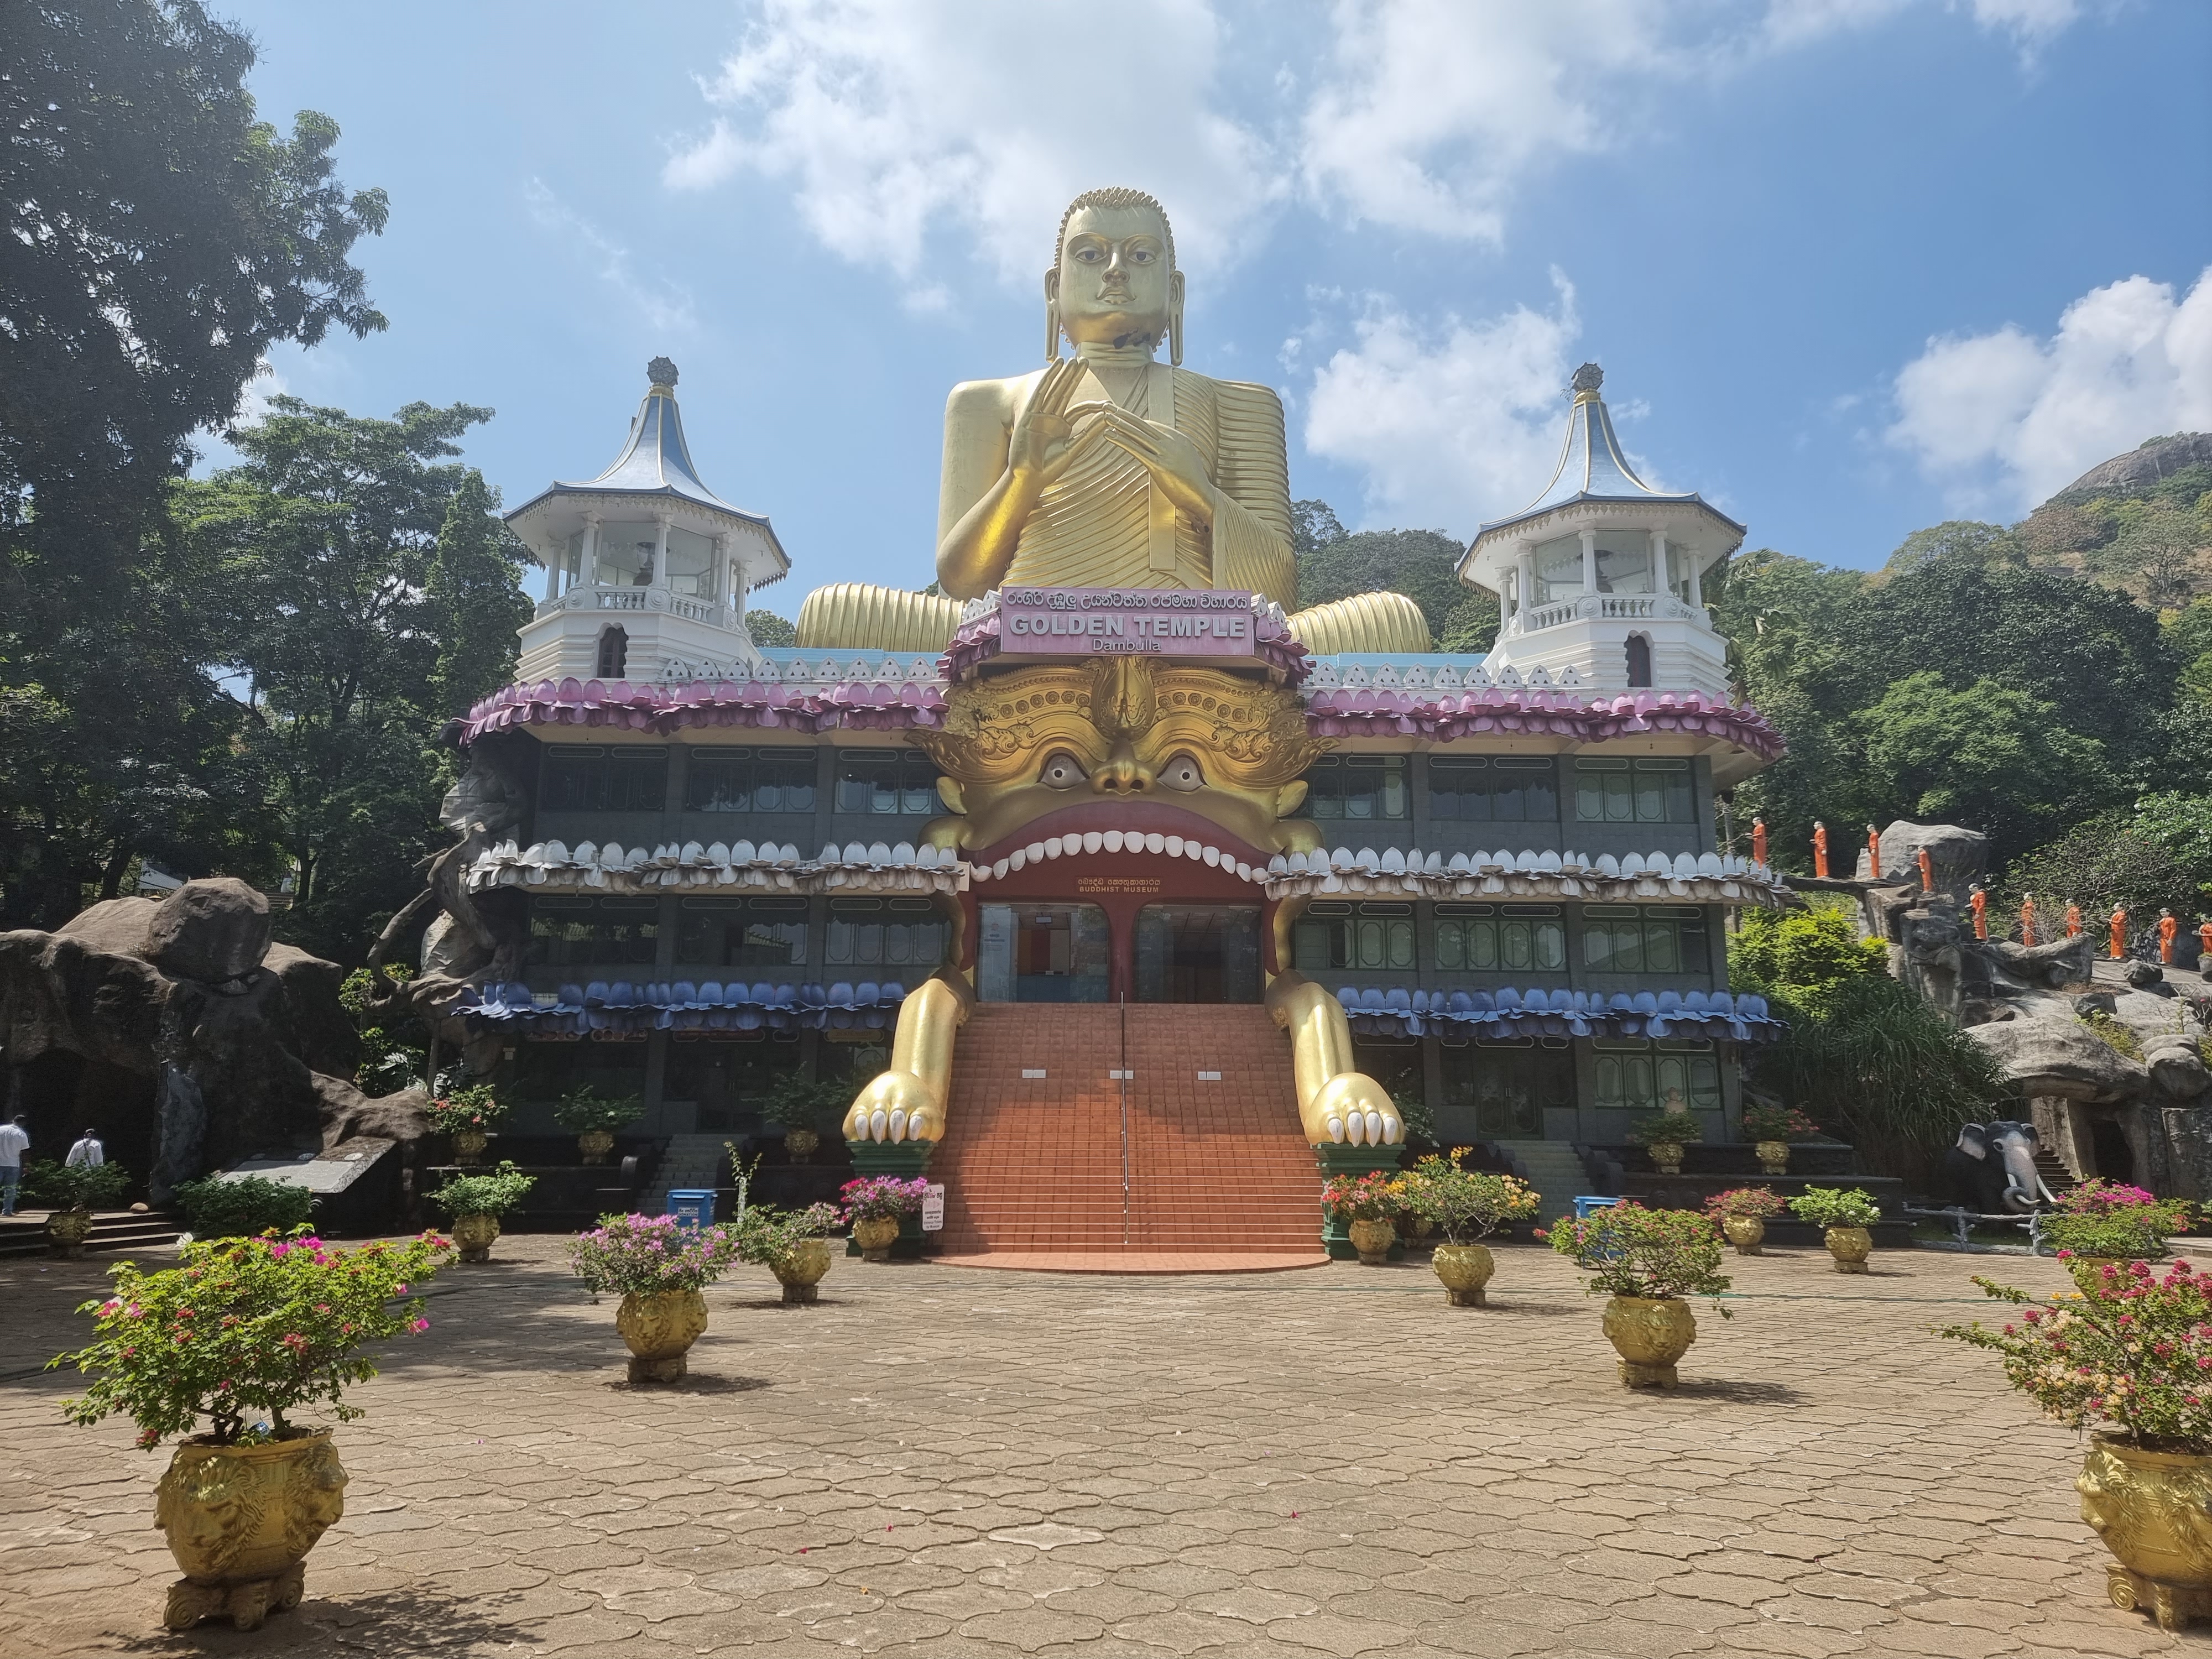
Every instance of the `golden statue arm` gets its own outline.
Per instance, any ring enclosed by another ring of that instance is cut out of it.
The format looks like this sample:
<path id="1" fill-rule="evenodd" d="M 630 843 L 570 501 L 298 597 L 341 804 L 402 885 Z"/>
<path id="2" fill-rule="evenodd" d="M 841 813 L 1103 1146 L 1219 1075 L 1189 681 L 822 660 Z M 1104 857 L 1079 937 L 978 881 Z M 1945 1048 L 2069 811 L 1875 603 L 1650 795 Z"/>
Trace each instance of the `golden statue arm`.
<path id="1" fill-rule="evenodd" d="M 1310 1144 L 1401 1145 L 1404 1134 L 1397 1108 L 1382 1085 L 1356 1071 L 1348 1021 L 1339 1002 L 1326 990 L 1292 970 L 1277 975 L 1267 993 L 1266 1006 L 1276 1024 L 1288 1033 L 1291 1042 L 1295 1083 L 1303 1127 Z"/>
<path id="2" fill-rule="evenodd" d="M 960 601 L 931 594 L 860 583 L 838 583 L 815 589 L 804 601 L 796 623 L 797 644 L 800 649 L 868 650 L 934 654 L 944 651 L 958 625 L 963 608 Z"/>
<path id="3" fill-rule="evenodd" d="M 1340 653 L 1426 653 L 1433 648 L 1425 617 L 1413 600 L 1404 595 L 1385 590 L 1328 602 L 1291 615 L 1287 619 L 1291 632 L 1313 654 L 1328 655 Z"/>
<path id="4" fill-rule="evenodd" d="M 860 1091 L 846 1116 L 843 1132 L 848 1141 L 939 1140 L 943 1137 L 957 1029 L 964 1023 L 974 1000 L 972 991 L 956 974 L 941 972 L 912 991 L 900 1006 L 890 1067 L 870 1081 Z"/>

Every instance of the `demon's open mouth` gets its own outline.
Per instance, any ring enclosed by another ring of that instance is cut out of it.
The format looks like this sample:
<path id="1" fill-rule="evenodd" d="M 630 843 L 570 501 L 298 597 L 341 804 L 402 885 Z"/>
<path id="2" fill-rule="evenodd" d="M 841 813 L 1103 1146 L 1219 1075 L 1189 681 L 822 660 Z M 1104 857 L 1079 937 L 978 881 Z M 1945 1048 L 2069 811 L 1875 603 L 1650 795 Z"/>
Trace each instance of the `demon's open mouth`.
<path id="1" fill-rule="evenodd" d="M 999 877 L 1034 862 L 1074 854 L 1132 853 L 1187 858 L 1234 872 L 1249 881 L 1264 875 L 1269 854 L 1201 815 L 1158 800 L 1091 800 L 1056 810 L 1033 820 L 989 848 L 967 854 L 978 877 L 986 870 Z"/>

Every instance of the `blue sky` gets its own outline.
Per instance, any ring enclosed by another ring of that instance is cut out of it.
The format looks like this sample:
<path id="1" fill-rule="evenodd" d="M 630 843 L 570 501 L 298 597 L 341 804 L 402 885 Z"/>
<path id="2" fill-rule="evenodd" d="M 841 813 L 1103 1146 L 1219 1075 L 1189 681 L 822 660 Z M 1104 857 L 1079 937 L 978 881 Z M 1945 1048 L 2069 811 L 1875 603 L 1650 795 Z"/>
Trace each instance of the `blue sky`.
<path id="1" fill-rule="evenodd" d="M 2195 0 L 1392 0 L 1332 6 L 1129 0 L 1109 10 L 1042 0 L 752 0 L 752 3 L 346 5 L 227 0 L 262 52 L 251 86 L 271 119 L 311 106 L 339 121 L 342 178 L 391 192 L 387 233 L 356 248 L 389 332 L 276 354 L 263 386 L 372 415 L 416 398 L 495 406 L 467 453 L 513 503 L 612 458 L 653 354 L 674 357 L 694 457 L 720 494 L 773 518 L 796 568 L 762 599 L 790 615 L 807 587 L 848 578 L 918 586 L 931 574 L 940 412 L 952 383 L 1033 368 L 1042 356 L 1041 280 L 1060 208 L 1076 190 L 1110 182 L 1150 189 L 1169 206 L 1190 286 L 1188 365 L 1278 386 L 1289 405 L 1293 493 L 1327 498 L 1351 526 L 1472 529 L 1524 504 L 1549 480 L 1573 366 L 1599 360 L 1624 440 L 1666 487 L 1698 489 L 1750 526 L 1750 544 L 1869 567 L 1912 529 L 1956 514 L 2011 519 L 2093 464 L 2157 432 L 2212 428 L 2212 7 Z"/>

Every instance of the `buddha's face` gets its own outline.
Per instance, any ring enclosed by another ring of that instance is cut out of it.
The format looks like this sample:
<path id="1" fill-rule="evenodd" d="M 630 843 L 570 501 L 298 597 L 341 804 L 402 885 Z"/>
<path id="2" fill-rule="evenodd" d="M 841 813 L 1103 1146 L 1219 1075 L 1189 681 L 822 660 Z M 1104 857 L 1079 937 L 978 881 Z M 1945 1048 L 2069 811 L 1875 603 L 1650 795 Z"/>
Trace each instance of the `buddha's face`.
<path id="1" fill-rule="evenodd" d="M 1182 276 L 1170 270 L 1165 227 L 1158 215 L 1146 209 L 1085 206 L 1070 217 L 1056 266 L 1046 277 L 1048 298 L 1055 300 L 1063 329 L 1075 342 L 1121 346 L 1152 344 L 1166 331 L 1170 310 L 1181 290 Z"/>

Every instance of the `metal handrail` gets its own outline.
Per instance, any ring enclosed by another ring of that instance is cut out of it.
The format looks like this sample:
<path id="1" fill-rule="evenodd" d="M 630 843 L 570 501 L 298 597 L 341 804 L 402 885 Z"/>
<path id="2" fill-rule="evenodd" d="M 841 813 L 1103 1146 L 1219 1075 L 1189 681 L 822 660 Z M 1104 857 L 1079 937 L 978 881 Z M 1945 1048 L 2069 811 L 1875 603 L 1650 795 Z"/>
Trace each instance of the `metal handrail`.
<path id="1" fill-rule="evenodd" d="M 2042 1223 L 2046 1217 L 2043 1210 L 1993 1214 L 1972 1212 L 1959 1206 L 1934 1208 L 1905 1205 L 1903 1212 L 1909 1217 L 1943 1220 L 1954 1227 L 1960 1249 L 1972 1249 L 1971 1228 L 1975 1224 L 2000 1223 L 2022 1226 L 2027 1231 L 2027 1245 L 2032 1255 L 2043 1255 Z"/>

